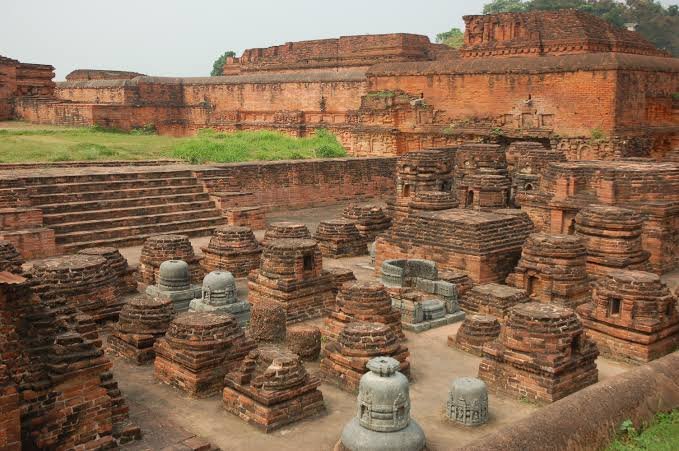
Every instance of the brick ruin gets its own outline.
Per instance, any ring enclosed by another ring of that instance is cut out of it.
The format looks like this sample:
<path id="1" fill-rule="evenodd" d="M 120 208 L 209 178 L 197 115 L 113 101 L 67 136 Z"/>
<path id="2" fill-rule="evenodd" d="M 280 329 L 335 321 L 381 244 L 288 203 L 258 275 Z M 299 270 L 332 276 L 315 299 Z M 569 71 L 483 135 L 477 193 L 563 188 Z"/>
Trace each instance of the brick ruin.
<path id="1" fill-rule="evenodd" d="M 333 275 L 323 269 L 322 256 L 317 241 L 306 239 L 274 239 L 264 246 L 260 268 L 250 273 L 248 277 L 249 301 L 253 306 L 262 301 L 273 301 L 283 306 L 286 312 L 288 323 L 293 323 L 321 316 L 325 305 L 332 302 L 333 292 Z"/>
<path id="2" fill-rule="evenodd" d="M 500 338 L 483 346 L 483 359 L 479 367 L 478 376 L 487 384 L 490 391 L 502 392 L 515 397 L 540 402 L 553 402 L 587 386 L 596 383 L 598 379 L 598 372 L 595 362 L 598 355 L 597 346 L 587 335 L 580 321 L 573 310 L 553 304 L 530 303 L 516 305 L 511 311 Z"/>
<path id="3" fill-rule="evenodd" d="M 483 356 L 483 349 L 484 345 L 497 339 L 500 335 L 501 329 L 501 324 L 495 316 L 474 314 L 466 316 L 456 335 L 452 335 L 448 337 L 448 345 L 478 356 Z"/>
<path id="4" fill-rule="evenodd" d="M 373 204 L 349 204 L 343 211 L 342 218 L 353 221 L 361 236 L 367 244 L 373 242 L 375 238 L 390 227 L 392 222 L 390 218 L 386 215 L 382 208 Z"/>
<path id="5" fill-rule="evenodd" d="M 338 340 L 343 329 L 349 324 L 357 321 L 384 324 L 388 326 L 399 340 L 405 340 L 400 319 L 400 313 L 392 307 L 391 297 L 382 283 L 370 281 L 345 282 L 337 296 L 335 309 L 331 311 L 325 321 L 322 332 L 324 339 L 325 346 Z"/>
<path id="6" fill-rule="evenodd" d="M 287 336 L 287 348 L 293 353 L 299 356 L 302 360 L 315 361 L 320 357 L 322 336 L 320 328 L 309 325 L 294 325 L 287 329 L 286 338 Z"/>
<path id="7" fill-rule="evenodd" d="M 21 273 L 24 261 L 17 250 L 12 244 L 11 242 L 4 240 L 0 240 L 0 272 Z"/>
<path id="8" fill-rule="evenodd" d="M 529 236 L 524 244 L 521 257 L 513 272 L 508 276 L 506 281 L 509 286 L 525 290 L 526 294 L 535 301 L 555 304 L 572 308 L 589 301 L 591 293 L 586 268 L 587 253 L 583 240 L 579 237 L 571 235 L 556 235 L 541 233 L 536 233 Z"/>
<path id="9" fill-rule="evenodd" d="M 118 249 L 111 247 L 95 247 L 80 250 L 78 253 L 84 255 L 88 255 L 101 256 L 107 261 L 107 265 L 110 271 L 114 273 L 117 278 L 117 285 L 119 286 L 121 293 L 135 293 L 137 289 L 137 282 L 135 279 L 135 271 L 129 267 L 127 260 L 123 256 Z"/>
<path id="10" fill-rule="evenodd" d="M 459 300 L 460 307 L 467 313 L 486 315 L 492 316 L 498 318 L 502 323 L 508 317 L 511 310 L 516 305 L 529 302 L 529 298 L 526 291 L 505 285 L 494 283 L 476 285 L 470 289 Z"/>
<path id="11" fill-rule="evenodd" d="M 322 380 L 336 385 L 342 390 L 354 393 L 358 391 L 360 380 L 363 375 L 368 372 L 367 363 L 374 357 L 392 357 L 399 362 L 400 372 L 409 377 L 410 372 L 409 350 L 396 335 L 390 327 L 384 324 L 356 321 L 350 323 L 343 328 L 336 342 L 332 342 L 325 347 L 325 353 L 320 365 Z"/>
<path id="12" fill-rule="evenodd" d="M 611 270 L 605 275 L 597 279 L 594 284 L 592 302 L 578 307 L 577 311 L 590 338 L 595 341 L 601 354 L 609 358 L 635 363 L 647 362 L 672 352 L 679 346 L 679 311 L 677 300 L 657 275 L 647 272 L 624 270 Z"/>
<path id="13" fill-rule="evenodd" d="M 592 206 L 581 209 L 575 217 L 575 233 L 584 240 L 587 253 L 587 271 L 589 275 L 594 277 L 606 274 L 611 271 L 620 269 L 641 270 L 647 270 L 650 253 L 644 250 L 642 244 L 642 235 L 644 219 L 642 214 L 630 209 L 608 206 Z"/>
<path id="14" fill-rule="evenodd" d="M 196 256 L 188 236 L 184 235 L 167 234 L 163 235 L 152 236 L 145 241 L 142 248 L 138 271 L 139 277 L 139 281 L 142 287 L 155 285 L 158 281 L 158 275 L 161 264 L 166 261 L 173 260 L 179 260 L 183 261 L 189 265 L 190 277 L 190 283 L 197 284 L 201 282 L 204 272 L 200 265 L 200 258 Z"/>
<path id="15" fill-rule="evenodd" d="M 170 324 L 165 336 L 157 340 L 154 345 L 156 357 L 154 363 L 154 373 L 157 380 L 181 390 L 190 396 L 199 398 L 212 396 L 222 390 L 224 374 L 239 366 L 248 353 L 256 347 L 255 343 L 245 335 L 235 318 L 228 314 L 218 314 L 202 312 L 186 312 L 177 316 Z"/>
<path id="16" fill-rule="evenodd" d="M 259 267 L 262 248 L 251 229 L 247 227 L 235 226 L 223 226 L 215 229 L 208 246 L 202 248 L 203 257 L 201 261 L 201 266 L 206 273 L 219 269 L 228 271 L 236 277 L 245 277 L 250 271 Z"/>
<path id="17" fill-rule="evenodd" d="M 332 258 L 353 257 L 368 254 L 367 244 L 364 237 L 360 234 L 355 222 L 347 219 L 332 219 L 330 220 L 324 220 L 320 222 L 314 235 L 314 239 L 318 242 L 319 247 L 323 256 Z"/>
<path id="18" fill-rule="evenodd" d="M 120 312 L 124 304 L 121 287 L 116 273 L 112 271 L 107 260 L 103 257 L 96 255 L 88 255 L 77 254 L 50 258 L 33 262 L 31 273 L 37 284 L 34 288 L 35 292 L 44 300 L 53 300 L 65 298 L 69 304 L 79 312 L 89 315 L 94 321 L 101 323 L 117 320 Z"/>
<path id="19" fill-rule="evenodd" d="M 271 241 L 277 239 L 311 239 L 311 233 L 305 224 L 283 221 L 281 222 L 272 222 L 267 228 L 261 244 L 266 245 Z"/>
<path id="20" fill-rule="evenodd" d="M 109 351 L 136 364 L 141 365 L 153 362 L 155 358 L 154 344 L 156 340 L 164 336 L 175 313 L 171 300 L 167 299 L 154 298 L 143 295 L 137 295 L 127 300 L 120 313 L 119 318 L 107 342 Z"/>
<path id="21" fill-rule="evenodd" d="M 103 354 L 102 343 L 92 318 L 76 309 L 74 305 L 61 296 L 39 297 L 34 290 L 40 281 L 28 274 L 5 272 L 0 272 L 0 331 L 4 339 L 0 343 L 0 352 L 3 362 L 0 366 L 0 432 L 0 442 L 4 449 L 100 449 L 115 446 L 140 437 L 140 429 L 129 422 L 128 407 L 111 372 L 111 361 Z"/>
<path id="22" fill-rule="evenodd" d="M 542 175 L 546 170 L 550 163 L 567 161 L 564 153 L 558 150 L 546 148 L 542 143 L 534 141 L 514 141 L 507 146 L 506 154 L 507 166 L 512 182 L 512 186 L 510 199 L 512 204 L 518 206 L 516 198 L 518 193 L 528 192 L 537 189 L 542 179 Z"/>
<path id="23" fill-rule="evenodd" d="M 673 163 L 658 163 L 645 160 L 629 160 L 616 162 L 598 161 L 551 163 L 543 175 L 540 185 L 536 190 L 519 194 L 521 209 L 529 215 L 537 230 L 548 233 L 565 234 L 575 233 L 577 226 L 576 215 L 584 208 L 596 205 L 619 207 L 635 211 L 643 218 L 641 236 L 642 250 L 651 254 L 648 263 L 651 271 L 661 274 L 676 269 L 679 261 L 679 248 L 676 231 L 679 227 L 679 166 Z M 616 219 L 612 216 L 610 227 L 615 228 Z M 581 215 L 582 220 L 587 220 Z"/>
<path id="24" fill-rule="evenodd" d="M 298 355 L 268 347 L 263 347 L 248 354 L 237 369 L 227 374 L 224 380 L 223 400 L 225 409 L 267 433 L 294 422 L 326 412 L 322 394 L 318 388 L 321 383 L 317 376 L 309 375 Z"/>
<path id="25" fill-rule="evenodd" d="M 455 151 L 455 185 L 454 189 L 464 208 L 480 209 L 485 208 L 505 208 L 509 206 L 511 187 L 512 183 L 508 173 L 505 150 L 502 146 L 495 144 L 463 144 Z"/>

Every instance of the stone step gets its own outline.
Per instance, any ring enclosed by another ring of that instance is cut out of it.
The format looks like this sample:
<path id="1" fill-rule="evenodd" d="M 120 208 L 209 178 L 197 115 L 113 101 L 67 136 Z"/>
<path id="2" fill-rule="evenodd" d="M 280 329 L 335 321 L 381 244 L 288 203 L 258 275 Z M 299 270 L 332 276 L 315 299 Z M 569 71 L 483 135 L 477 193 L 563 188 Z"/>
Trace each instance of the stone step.
<path id="1" fill-rule="evenodd" d="M 183 202 L 153 205 L 146 205 L 100 210 L 70 211 L 43 215 L 43 219 L 46 226 L 55 225 L 74 222 L 89 221 L 137 216 L 158 215 L 167 213 L 194 210 L 214 209 L 214 203 L 209 200 L 202 200 L 193 202 Z"/>
<path id="2" fill-rule="evenodd" d="M 24 178 L 27 186 L 51 185 L 57 184 L 78 183 L 133 180 L 164 179 L 179 178 L 193 178 L 193 173 L 189 170 L 168 170 L 164 171 L 134 172 L 135 171 L 116 173 L 118 172 L 107 173 L 69 174 L 54 176 L 42 176 L 38 175 Z"/>
<path id="3" fill-rule="evenodd" d="M 127 238 L 132 239 L 143 235 L 148 236 L 156 234 L 169 233 L 183 233 L 184 230 L 200 229 L 211 228 L 213 231 L 217 226 L 225 224 L 226 220 L 219 215 L 209 217 L 154 224 L 149 224 L 132 227 L 123 227 L 109 228 L 90 231 L 81 231 L 58 234 L 55 236 L 57 244 L 62 245 L 80 244 L 84 243 L 100 241 L 109 241 L 117 239 Z"/>
<path id="4" fill-rule="evenodd" d="M 64 223 L 50 225 L 50 228 L 54 230 L 58 240 L 60 236 L 74 232 L 87 231 L 98 231 L 103 229 L 118 228 L 133 228 L 145 225 L 159 224 L 171 222 L 176 222 L 209 218 L 213 218 L 219 214 L 214 207 L 200 210 L 185 210 L 159 214 L 152 214 L 122 217 L 113 219 L 109 218 L 97 219 L 93 220 Z"/>
<path id="5" fill-rule="evenodd" d="M 135 189 L 171 186 L 199 186 L 196 179 L 192 177 L 173 177 L 173 178 L 117 180 L 94 181 L 56 184 L 33 185 L 31 188 L 31 195 L 39 195 L 63 193 L 75 193 L 105 191 L 105 190 L 114 191 L 128 189 Z"/>
<path id="6" fill-rule="evenodd" d="M 140 245 L 149 237 L 158 234 L 155 232 L 151 232 L 132 236 L 126 236 L 107 239 L 100 239 L 89 241 L 81 241 L 60 245 L 65 253 L 74 253 L 82 249 L 96 247 L 110 247 L 121 248 Z M 175 227 L 171 231 L 166 233 L 179 233 L 191 237 L 210 236 L 216 227 L 223 224 L 216 224 L 211 226 L 188 228 Z"/>
<path id="7" fill-rule="evenodd" d="M 104 201 L 116 199 L 130 199 L 157 196 L 183 194 L 194 194 L 203 193 L 202 187 L 195 185 L 194 186 L 162 187 L 153 188 L 125 189 L 114 191 L 102 191 L 71 193 L 61 193 L 30 196 L 33 207 L 41 207 L 45 205 L 91 201 Z"/>
<path id="8" fill-rule="evenodd" d="M 40 205 L 40 209 L 47 215 L 61 213 L 80 212 L 100 210 L 105 210 L 130 207 L 138 207 L 164 205 L 176 203 L 209 201 L 209 197 L 207 193 L 201 192 L 199 193 L 175 194 L 170 194 L 155 196 L 150 196 L 125 199 L 92 200 L 77 202 L 60 203 Z"/>

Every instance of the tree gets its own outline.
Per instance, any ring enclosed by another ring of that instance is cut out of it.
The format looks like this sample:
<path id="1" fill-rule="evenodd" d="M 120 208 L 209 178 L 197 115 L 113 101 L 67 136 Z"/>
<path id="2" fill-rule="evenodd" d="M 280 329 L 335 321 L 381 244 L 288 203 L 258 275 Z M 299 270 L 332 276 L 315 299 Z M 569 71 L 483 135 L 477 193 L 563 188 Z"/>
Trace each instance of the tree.
<path id="1" fill-rule="evenodd" d="M 656 0 L 627 0 L 623 3 L 615 0 L 493 0 L 489 3 L 485 4 L 483 10 L 484 14 L 507 12 L 517 12 L 539 10 L 552 10 L 568 8 L 590 13 L 620 27 L 628 23 L 635 23 L 637 31 L 657 47 L 668 52 L 674 56 L 679 56 L 679 7 L 672 5 L 665 7 Z"/>
<path id="2" fill-rule="evenodd" d="M 464 33 L 460 29 L 456 28 L 452 28 L 451 30 L 446 32 L 440 33 L 436 35 L 436 42 L 441 43 L 454 48 L 459 48 L 463 45 L 464 41 Z"/>
<path id="3" fill-rule="evenodd" d="M 223 67 L 228 57 L 235 57 L 236 53 L 233 51 L 226 51 L 223 55 L 219 56 L 215 62 L 214 61 L 213 66 L 210 76 L 219 76 L 223 75 Z"/>

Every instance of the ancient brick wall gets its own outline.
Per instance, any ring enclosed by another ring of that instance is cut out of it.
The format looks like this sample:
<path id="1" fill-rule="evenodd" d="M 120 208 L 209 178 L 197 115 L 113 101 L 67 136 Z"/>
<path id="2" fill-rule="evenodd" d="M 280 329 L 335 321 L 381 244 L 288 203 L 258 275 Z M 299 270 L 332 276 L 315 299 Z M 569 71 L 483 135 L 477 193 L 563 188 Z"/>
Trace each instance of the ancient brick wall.
<path id="1" fill-rule="evenodd" d="M 209 192 L 233 191 L 235 186 L 239 191 L 254 193 L 255 204 L 271 209 L 280 208 L 302 208 L 317 205 L 326 205 L 342 201 L 383 196 L 393 192 L 395 185 L 395 158 L 357 158 L 299 161 L 250 163 L 235 163 L 203 171 L 195 171 L 198 177 L 204 179 L 204 183 Z M 218 178 L 221 182 L 216 184 L 207 179 Z M 233 183 L 229 189 L 229 182 Z"/>
<path id="2" fill-rule="evenodd" d="M 81 69 L 77 69 L 69 73 L 65 78 L 67 81 L 90 80 L 119 80 L 132 79 L 139 76 L 144 76 L 144 74 L 135 72 L 111 70 Z"/>

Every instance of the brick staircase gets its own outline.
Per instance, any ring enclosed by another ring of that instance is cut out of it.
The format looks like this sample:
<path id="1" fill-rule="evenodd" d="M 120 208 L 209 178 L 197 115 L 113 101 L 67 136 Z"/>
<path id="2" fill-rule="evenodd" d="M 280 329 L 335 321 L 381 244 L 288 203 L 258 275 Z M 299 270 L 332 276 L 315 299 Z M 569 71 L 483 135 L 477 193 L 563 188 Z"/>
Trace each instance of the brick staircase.
<path id="1" fill-rule="evenodd" d="M 179 233 L 191 236 L 209 235 L 218 226 L 226 222 L 197 179 L 187 170 L 159 170 L 150 172 L 129 172 L 106 174 L 94 174 L 30 177 L 26 179 L 32 205 L 42 210 L 45 227 L 55 230 L 56 243 L 67 253 L 88 247 L 103 246 L 125 247 L 141 244 L 148 236 L 161 233 Z"/>

